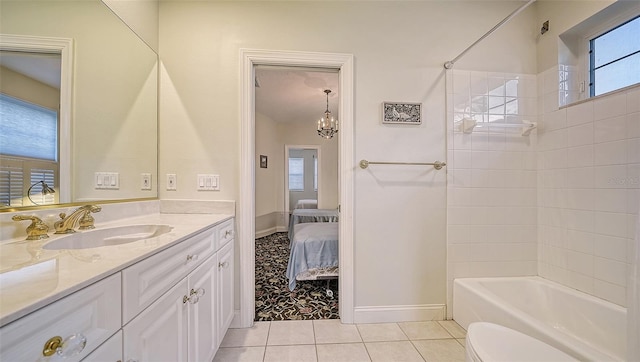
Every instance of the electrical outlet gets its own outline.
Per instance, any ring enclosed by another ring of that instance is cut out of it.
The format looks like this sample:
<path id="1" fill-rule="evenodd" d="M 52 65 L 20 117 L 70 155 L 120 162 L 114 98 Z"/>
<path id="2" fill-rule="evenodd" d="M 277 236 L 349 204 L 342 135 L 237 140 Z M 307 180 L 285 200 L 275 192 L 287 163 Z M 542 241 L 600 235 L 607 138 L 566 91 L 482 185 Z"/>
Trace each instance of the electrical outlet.
<path id="1" fill-rule="evenodd" d="M 168 174 L 166 175 L 167 179 L 166 186 L 166 190 L 172 191 L 173 190 L 177 190 L 177 178 L 176 174 Z"/>
<path id="2" fill-rule="evenodd" d="M 151 174 L 149 173 L 142 173 L 141 176 L 141 190 L 150 190 L 152 189 L 151 180 Z"/>

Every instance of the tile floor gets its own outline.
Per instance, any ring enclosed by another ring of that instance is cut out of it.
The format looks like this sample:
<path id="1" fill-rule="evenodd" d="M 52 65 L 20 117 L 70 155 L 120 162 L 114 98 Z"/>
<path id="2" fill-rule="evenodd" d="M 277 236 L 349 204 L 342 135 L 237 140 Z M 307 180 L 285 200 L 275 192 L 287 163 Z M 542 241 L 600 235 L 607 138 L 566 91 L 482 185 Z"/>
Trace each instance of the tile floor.
<path id="1" fill-rule="evenodd" d="M 407 361 L 465 361 L 464 348 L 466 331 L 454 321 L 438 321 L 348 325 L 341 324 L 339 320 L 315 320 L 313 321 L 286 321 L 256 322 L 252 328 L 240 329 L 229 329 L 215 357 L 213 362 L 237 362 L 243 361 L 257 362 L 316 361 L 320 362 L 359 361 L 382 361 L 386 362 Z"/>

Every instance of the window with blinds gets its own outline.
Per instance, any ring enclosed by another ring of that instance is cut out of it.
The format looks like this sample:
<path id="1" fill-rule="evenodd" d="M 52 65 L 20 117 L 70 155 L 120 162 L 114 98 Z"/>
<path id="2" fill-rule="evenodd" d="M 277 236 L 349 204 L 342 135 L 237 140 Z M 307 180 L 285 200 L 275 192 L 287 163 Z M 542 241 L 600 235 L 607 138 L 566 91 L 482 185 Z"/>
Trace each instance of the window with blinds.
<path id="1" fill-rule="evenodd" d="M 42 180 L 50 187 L 56 189 L 59 182 L 58 144 L 58 112 L 5 95 L 0 93 L 0 206 L 9 207 L 27 206 L 32 205 L 29 196 L 38 205 L 58 203 L 58 193 L 46 195 L 42 195 L 42 185 L 37 183 Z M 33 185 L 30 195 L 26 192 Z"/>

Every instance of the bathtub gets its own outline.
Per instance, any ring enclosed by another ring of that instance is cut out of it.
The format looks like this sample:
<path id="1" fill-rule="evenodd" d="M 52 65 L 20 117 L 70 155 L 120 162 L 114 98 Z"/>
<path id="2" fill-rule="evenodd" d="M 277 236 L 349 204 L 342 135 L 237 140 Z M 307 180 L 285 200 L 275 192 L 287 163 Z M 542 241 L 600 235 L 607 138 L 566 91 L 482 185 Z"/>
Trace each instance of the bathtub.
<path id="1" fill-rule="evenodd" d="M 454 280 L 453 295 L 453 319 L 466 329 L 471 322 L 484 321 L 496 323 L 522 332 L 547 343 L 582 361 L 624 361 L 626 353 L 626 309 L 617 305 L 539 277 L 507 277 L 505 278 L 466 278 Z"/>

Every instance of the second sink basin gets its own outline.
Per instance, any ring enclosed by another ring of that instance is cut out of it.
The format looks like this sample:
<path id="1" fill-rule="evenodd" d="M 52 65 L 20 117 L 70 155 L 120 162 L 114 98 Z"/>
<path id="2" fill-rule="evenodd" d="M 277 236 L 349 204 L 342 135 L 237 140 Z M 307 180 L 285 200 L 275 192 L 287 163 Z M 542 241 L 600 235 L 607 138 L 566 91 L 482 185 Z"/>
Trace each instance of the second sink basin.
<path id="1" fill-rule="evenodd" d="M 119 245 L 156 237 L 171 231 L 172 227 L 168 225 L 132 225 L 92 230 L 90 231 L 81 231 L 55 239 L 45 244 L 42 248 L 50 250 L 83 249 Z"/>

